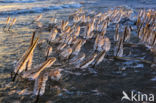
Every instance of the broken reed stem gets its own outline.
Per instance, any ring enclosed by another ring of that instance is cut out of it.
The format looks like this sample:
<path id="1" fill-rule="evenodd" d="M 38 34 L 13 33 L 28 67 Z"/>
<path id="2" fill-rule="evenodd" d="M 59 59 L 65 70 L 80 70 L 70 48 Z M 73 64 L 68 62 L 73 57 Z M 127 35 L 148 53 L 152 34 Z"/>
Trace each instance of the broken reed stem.
<path id="1" fill-rule="evenodd" d="M 144 46 L 145 48 L 145 45 L 140 43 L 123 43 L 123 46 L 126 47 L 135 47 Z M 116 44 L 116 42 L 110 44 L 112 44 L 112 45 Z"/>
<path id="2" fill-rule="evenodd" d="M 124 45 L 123 43 L 124 47 L 135 47 L 144 46 L 145 48 L 145 45 L 144 44 L 136 43 L 138 44 L 132 43 L 124 43 Z"/>
<path id="3" fill-rule="evenodd" d="M 36 97 L 36 99 L 34 103 L 38 103 L 39 101 L 40 96 L 40 92 L 41 88 L 40 88 Z"/>
<path id="4" fill-rule="evenodd" d="M 137 60 L 144 63 L 150 64 L 156 64 L 156 63 L 154 63 L 154 62 L 142 59 L 130 57 L 121 57 L 113 56 L 114 59 L 125 60 Z"/>

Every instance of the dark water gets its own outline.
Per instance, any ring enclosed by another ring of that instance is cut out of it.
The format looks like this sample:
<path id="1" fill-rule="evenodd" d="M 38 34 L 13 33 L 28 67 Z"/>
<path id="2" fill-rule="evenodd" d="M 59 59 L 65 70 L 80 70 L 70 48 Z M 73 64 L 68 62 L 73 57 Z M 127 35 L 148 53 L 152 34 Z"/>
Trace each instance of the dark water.
<path id="1" fill-rule="evenodd" d="M 139 9 L 156 9 L 156 0 L 0 0 L 0 103 L 19 103 L 19 101 L 22 103 L 31 103 L 34 98 L 35 97 L 31 95 L 23 96 L 17 94 L 17 92 L 27 88 L 31 91 L 33 87 L 33 83 L 22 80 L 18 82 L 12 83 L 10 77 L 10 73 L 14 68 L 14 61 L 18 60 L 26 49 L 28 47 L 32 32 L 34 30 L 32 26 L 29 26 L 33 19 L 38 15 L 42 13 L 44 15 L 42 20 L 43 24 L 47 22 L 51 17 L 55 17 L 59 19 L 64 19 L 78 8 L 82 7 L 90 12 L 92 11 L 99 12 L 103 12 L 114 7 L 119 6 L 129 9 L 133 10 L 134 17 Z M 48 101 L 52 101 L 55 103 L 121 103 L 122 91 L 124 90 L 129 94 L 131 90 L 138 91 L 149 94 L 152 93 L 156 95 L 156 69 L 151 67 L 151 65 L 140 62 L 135 60 L 127 61 L 116 60 L 106 59 L 98 66 L 94 68 L 89 68 L 85 70 L 73 70 L 72 73 L 64 73 L 62 80 L 58 83 L 57 87 L 61 89 L 54 89 L 53 83 L 49 82 L 47 87 L 46 92 L 40 99 L 40 103 L 48 103 Z M 143 46 L 144 47 L 125 47 L 125 56 L 135 57 L 150 60 L 152 61 L 153 55 L 147 48 Z M 17 18 L 17 22 L 13 29 L 13 33 L 3 32 L 2 27 L 3 27 L 8 16 L 15 17 Z M 111 37 L 114 33 L 111 29 L 106 33 Z M 134 37 L 132 40 L 134 42 L 138 42 L 138 39 Z M 48 34 L 44 34 L 41 38 L 46 38 Z M 106 55 L 111 55 L 112 51 L 111 51 Z M 123 101 L 123 103 L 127 103 L 127 101 Z"/>

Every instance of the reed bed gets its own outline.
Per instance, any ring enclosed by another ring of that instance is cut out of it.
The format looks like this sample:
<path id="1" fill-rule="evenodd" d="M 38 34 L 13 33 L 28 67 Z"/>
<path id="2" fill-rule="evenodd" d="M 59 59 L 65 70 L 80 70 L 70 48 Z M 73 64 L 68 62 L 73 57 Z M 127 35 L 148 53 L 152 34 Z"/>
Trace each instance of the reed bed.
<path id="1" fill-rule="evenodd" d="M 66 72 L 70 72 L 70 70 L 77 69 L 85 69 L 90 67 L 94 68 L 105 60 L 106 61 L 109 59 L 132 60 L 137 60 L 141 62 L 147 63 L 151 65 L 155 65 L 156 63 L 155 61 L 150 61 L 138 58 L 133 57 L 124 57 L 124 47 L 128 45 L 129 46 L 140 46 L 140 44 L 131 44 L 131 38 L 132 32 L 136 32 L 141 44 L 145 46 L 155 55 L 156 48 L 156 23 L 155 25 L 156 19 L 156 11 L 152 10 L 141 10 L 138 14 L 137 20 L 134 23 L 134 27 L 128 24 L 121 28 L 121 24 L 124 20 L 132 17 L 132 10 L 125 10 L 121 8 L 116 8 L 103 13 L 89 13 L 81 8 L 73 13 L 67 20 L 61 20 L 61 22 L 57 22 L 57 18 L 51 18 L 48 24 L 42 24 L 40 21 L 43 15 L 42 14 L 36 17 L 32 22 L 33 25 L 36 25 L 36 28 L 33 33 L 32 38 L 30 41 L 30 45 L 23 55 L 17 63 L 14 70 L 12 74 L 12 81 L 18 80 L 17 77 L 34 81 L 34 88 L 32 94 L 36 96 L 36 103 L 38 102 L 40 96 L 44 94 L 46 86 L 48 79 L 55 81 L 59 81 L 62 77 L 62 71 Z M 32 63 L 34 56 L 34 52 L 37 48 L 43 55 L 44 62 L 37 65 Z M 13 29 L 13 25 L 17 22 L 15 17 L 10 23 L 10 18 L 9 16 L 4 27 L 4 31 L 7 31 Z M 107 35 L 107 31 L 110 25 L 115 25 L 114 28 L 115 34 L 111 37 Z M 42 35 L 43 32 L 48 32 L 49 36 L 45 39 L 40 39 L 39 35 Z M 114 54 L 109 56 L 109 50 L 113 50 Z"/>

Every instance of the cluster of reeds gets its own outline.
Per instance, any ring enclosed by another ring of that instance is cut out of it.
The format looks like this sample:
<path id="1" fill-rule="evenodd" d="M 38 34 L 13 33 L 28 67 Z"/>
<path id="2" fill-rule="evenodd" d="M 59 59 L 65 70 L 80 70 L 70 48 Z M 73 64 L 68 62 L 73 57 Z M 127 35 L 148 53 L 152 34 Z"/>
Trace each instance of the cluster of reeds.
<path id="1" fill-rule="evenodd" d="M 12 18 L 8 17 L 6 23 L 6 24 L 3 28 L 4 31 L 8 26 L 8 30 L 7 28 L 8 32 L 16 22 L 16 18 L 13 19 L 11 23 L 11 19 Z"/>
<path id="2" fill-rule="evenodd" d="M 156 40 L 156 22 L 155 24 L 156 20 L 156 12 L 154 10 L 150 10 L 146 11 L 145 10 L 141 10 L 139 13 L 137 20 L 137 28 L 138 36 L 145 45 L 150 48 L 155 48 Z"/>
<path id="3" fill-rule="evenodd" d="M 15 68 L 14 72 L 13 81 L 16 79 L 17 75 L 21 75 L 23 78 L 27 78 L 35 81 L 34 86 L 34 90 L 33 94 L 38 96 L 43 95 L 45 91 L 46 81 L 50 78 L 57 81 L 61 78 L 61 71 L 67 68 L 74 69 L 84 69 L 89 67 L 93 67 L 100 64 L 104 59 L 106 53 L 110 50 L 111 46 L 111 42 L 108 36 L 106 36 L 107 29 L 110 24 L 114 24 L 116 25 L 114 37 L 115 45 L 114 53 L 114 57 L 122 57 L 123 53 L 123 44 L 130 40 L 131 32 L 132 29 L 131 26 L 125 26 L 124 31 L 121 36 L 119 33 L 119 23 L 121 19 L 126 17 L 129 18 L 132 12 L 130 11 L 126 11 L 121 8 L 110 10 L 104 13 L 87 13 L 81 8 L 71 15 L 70 15 L 68 20 L 62 20 L 60 24 L 56 22 L 56 18 L 52 18 L 48 26 L 44 27 L 40 21 L 43 15 L 39 15 L 32 23 L 37 24 L 38 28 L 34 32 L 31 41 L 30 45 L 24 54 L 18 62 Z M 142 10 L 139 14 L 137 22 L 138 34 L 142 41 L 151 46 L 155 45 L 156 34 L 154 30 L 155 30 L 155 11 L 150 11 L 146 12 Z M 33 54 L 36 47 L 41 48 L 45 50 L 45 62 L 42 63 L 36 66 L 32 66 Z M 49 32 L 49 37 L 45 40 L 39 41 L 38 33 L 42 34 L 42 31 L 46 31 Z M 90 46 L 89 50 L 84 50 L 88 47 L 85 46 Z M 44 44 L 49 46 L 41 46 Z M 36 37 L 36 40 L 33 39 Z M 7 24 L 8 26 L 8 21 Z"/>

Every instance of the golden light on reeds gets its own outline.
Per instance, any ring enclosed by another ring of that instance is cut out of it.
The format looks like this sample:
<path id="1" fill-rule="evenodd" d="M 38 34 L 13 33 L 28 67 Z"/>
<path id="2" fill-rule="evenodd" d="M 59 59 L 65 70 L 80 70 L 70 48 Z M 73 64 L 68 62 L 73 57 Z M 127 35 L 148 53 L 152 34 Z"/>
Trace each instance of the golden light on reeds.
<path id="1" fill-rule="evenodd" d="M 34 22 L 37 22 L 44 16 L 42 14 L 38 15 L 36 18 L 35 16 Z"/>
<path id="2" fill-rule="evenodd" d="M 80 66 L 80 68 L 83 68 L 81 69 L 86 68 L 91 64 L 92 64 L 95 59 L 97 55 L 95 52 L 91 57 L 84 61 Z"/>
<path id="3" fill-rule="evenodd" d="M 4 27 L 3 26 L 3 30 L 9 25 L 11 18 L 9 16 L 6 21 L 6 23 Z"/>
<path id="4" fill-rule="evenodd" d="M 27 50 L 19 61 L 16 68 L 15 67 L 14 73 L 15 71 L 15 76 L 13 77 L 13 81 L 14 81 L 17 75 L 26 69 L 26 65 L 29 60 L 32 56 L 34 50 L 37 45 L 37 43 L 39 38 L 37 38 L 34 42 L 32 46 L 27 49 L 29 50 Z"/>
<path id="5" fill-rule="evenodd" d="M 13 19 L 11 23 L 10 21 L 11 19 L 12 18 L 8 17 L 6 23 L 5 27 L 4 25 L 4 30 L 7 26 L 8 24 L 8 32 L 16 22 L 16 18 Z"/>
<path id="6" fill-rule="evenodd" d="M 106 51 L 103 51 L 99 53 L 95 59 L 95 61 L 94 65 L 96 65 L 100 64 L 103 60 L 106 53 Z"/>
<path id="7" fill-rule="evenodd" d="M 96 66 L 103 62 L 107 53 L 109 57 L 110 56 L 108 52 L 113 48 L 114 55 L 111 57 L 116 58 L 114 57 L 122 58 L 124 54 L 124 47 L 126 43 L 130 42 L 132 33 L 136 31 L 132 31 L 131 25 L 126 24 L 123 25 L 119 22 L 124 18 L 130 17 L 131 11 L 127 11 L 121 8 L 115 8 L 115 9 L 107 11 L 103 13 L 87 13 L 82 9 L 75 12 L 70 16 L 70 20 L 63 20 L 60 22 L 54 22 L 54 18 L 52 21 L 55 25 L 50 27 L 46 27 L 45 25 L 38 25 L 39 28 L 36 28 L 34 32 L 30 41 L 30 45 L 19 61 L 14 71 L 15 73 L 13 80 L 15 79 L 17 74 L 20 74 L 24 78 L 35 80 L 34 94 L 38 96 L 44 94 L 45 90 L 46 80 L 47 82 L 49 76 L 53 81 L 59 81 L 62 75 L 60 68 L 64 68 L 61 70 L 70 69 L 68 70 L 77 69 L 86 69 L 90 67 L 94 68 Z M 138 37 L 142 41 L 139 41 L 143 43 L 153 49 L 156 43 L 156 42 L 155 21 L 156 20 L 154 16 L 155 14 L 152 10 L 148 11 L 142 10 L 138 15 L 136 22 Z M 38 37 L 35 41 L 35 33 L 38 33 L 38 29 L 40 29 L 40 35 L 46 34 L 45 38 L 39 41 Z M 34 55 L 36 58 L 40 58 L 45 61 L 39 61 L 38 65 L 32 65 Z M 37 54 L 33 54 L 36 46 L 42 47 L 44 49 L 38 49 L 37 53 L 42 54 L 44 53 L 43 57 Z M 40 23 L 40 19 L 43 17 L 40 15 L 34 19 L 34 23 Z M 109 29 L 111 26 L 115 30 L 111 30 L 111 35 Z M 8 19 L 5 25 L 9 25 L 9 18 Z M 12 21 L 10 25 L 14 25 L 15 22 Z M 114 41 L 111 39 L 113 33 Z M 144 60 L 140 60 L 144 62 Z M 37 44 L 38 41 L 40 42 Z M 147 62 L 150 63 L 152 62 Z"/>
<path id="8" fill-rule="evenodd" d="M 56 58 L 52 57 L 54 58 L 50 58 L 46 60 L 36 73 L 30 75 L 29 78 L 34 79 L 36 79 L 45 68 L 50 66 L 53 65 L 53 64 L 56 60 Z"/>

